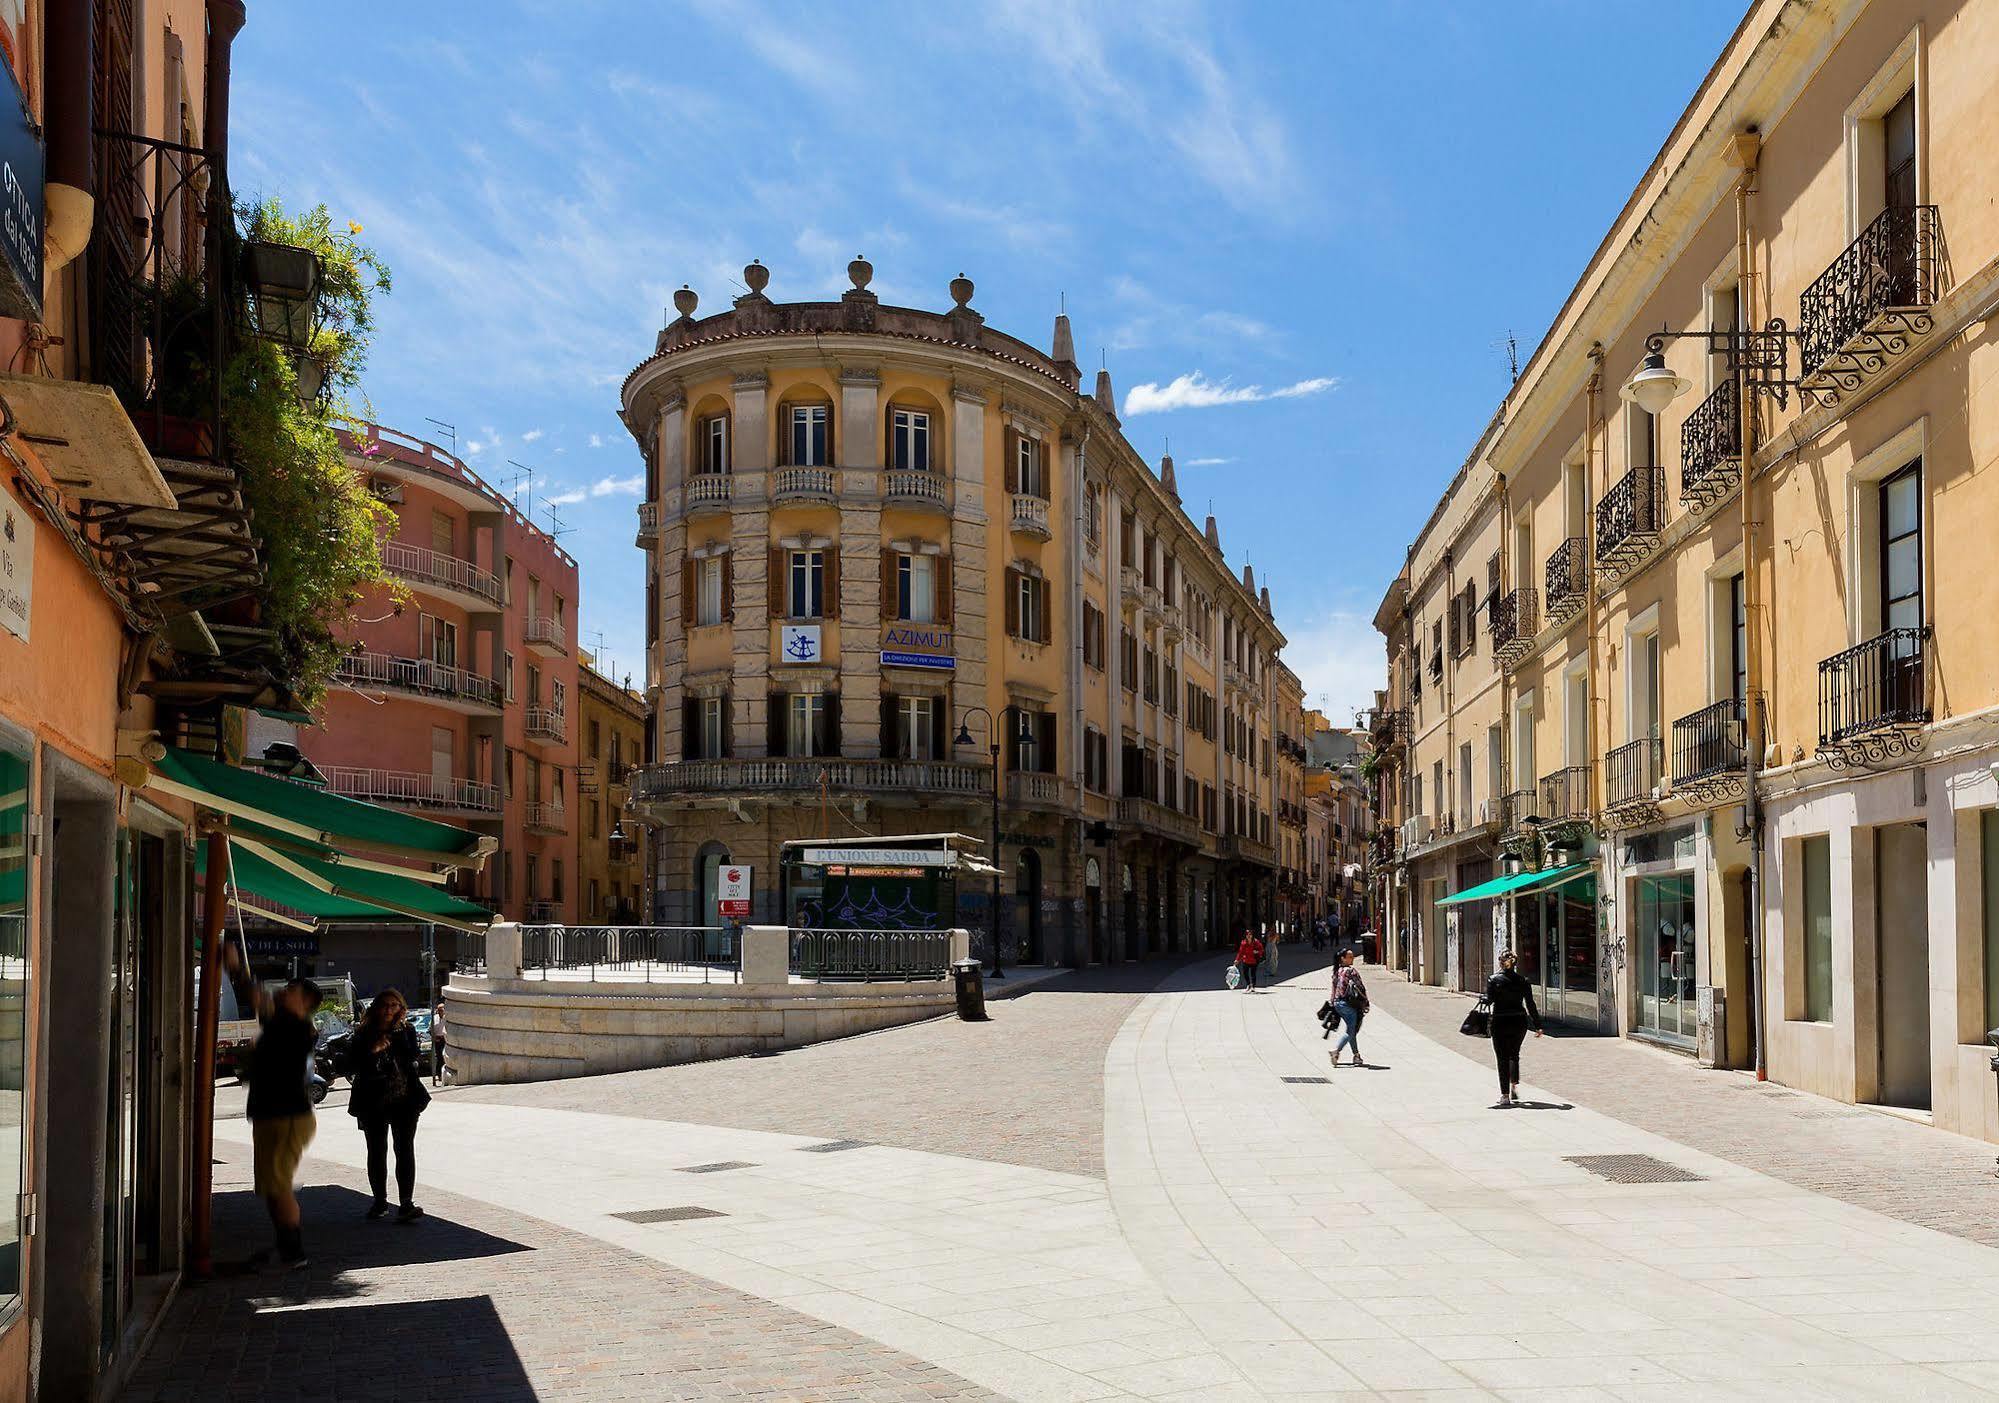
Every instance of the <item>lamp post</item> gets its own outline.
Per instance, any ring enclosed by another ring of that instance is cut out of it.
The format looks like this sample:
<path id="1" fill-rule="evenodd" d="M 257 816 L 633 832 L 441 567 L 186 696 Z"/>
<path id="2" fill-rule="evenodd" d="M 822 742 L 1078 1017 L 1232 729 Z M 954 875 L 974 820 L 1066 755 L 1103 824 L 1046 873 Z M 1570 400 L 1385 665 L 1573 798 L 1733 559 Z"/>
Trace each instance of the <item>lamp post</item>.
<path id="1" fill-rule="evenodd" d="M 1005 978 L 1001 954 L 1001 905 L 1000 832 L 1000 747 L 997 725 L 991 711 L 975 705 L 965 711 L 953 745 L 967 747 L 977 744 L 969 728 L 969 721 L 975 715 L 982 717 L 989 737 L 989 753 L 991 764 L 990 821 L 991 827 L 989 861 L 993 869 L 989 929 L 992 957 L 991 978 Z M 1010 711 L 1011 707 L 1002 709 L 1002 716 Z M 1027 735 L 1023 725 L 1023 739 Z"/>

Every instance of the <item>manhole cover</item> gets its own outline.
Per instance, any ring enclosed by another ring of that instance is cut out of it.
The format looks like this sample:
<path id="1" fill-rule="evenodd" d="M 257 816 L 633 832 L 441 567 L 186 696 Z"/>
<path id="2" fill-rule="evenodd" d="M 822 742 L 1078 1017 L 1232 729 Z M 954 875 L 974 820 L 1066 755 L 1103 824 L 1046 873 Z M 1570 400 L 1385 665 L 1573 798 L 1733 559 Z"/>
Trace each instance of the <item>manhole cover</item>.
<path id="1" fill-rule="evenodd" d="M 712 1173 L 755 1167 L 751 1162 L 735 1161 L 721 1161 L 681 1167 L 680 1172 L 701 1174 Z"/>
<path id="2" fill-rule="evenodd" d="M 1704 1177 L 1650 1155 L 1640 1154 L 1564 1156 L 1566 1161 L 1610 1182 L 1622 1184 L 1704 1182 Z"/>
<path id="3" fill-rule="evenodd" d="M 618 1213 L 611 1216 L 624 1221 L 640 1224 L 686 1221 L 727 1216 L 720 1211 L 694 1206 L 677 1206 L 665 1208 Z"/>
<path id="4" fill-rule="evenodd" d="M 1286 1083 L 1297 1084 L 1330 1084 L 1330 1078 L 1323 1076 L 1285 1076 L 1280 1079 Z"/>
<path id="5" fill-rule="evenodd" d="M 841 1139 L 799 1147 L 803 1152 L 822 1153 L 830 1153 L 866 1147 L 869 1142 L 850 1139 Z"/>

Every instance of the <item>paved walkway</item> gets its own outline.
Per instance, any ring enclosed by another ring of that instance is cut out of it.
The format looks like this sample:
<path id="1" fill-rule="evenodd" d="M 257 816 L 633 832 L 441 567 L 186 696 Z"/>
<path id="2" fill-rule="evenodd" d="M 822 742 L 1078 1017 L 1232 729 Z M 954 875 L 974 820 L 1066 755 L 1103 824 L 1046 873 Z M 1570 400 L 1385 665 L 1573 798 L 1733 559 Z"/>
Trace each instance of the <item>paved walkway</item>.
<path id="1" fill-rule="evenodd" d="M 1177 970 L 1153 994 L 1109 993 L 1126 1006 L 1087 1080 L 1100 1086 L 1102 1175 L 1053 1167 L 1019 1139 L 979 1158 L 935 1147 L 953 1136 L 931 1129 L 1007 1070 L 1068 1067 L 1012 1033 L 1061 1040 L 1057 985 L 1000 1006 L 980 1045 L 928 1024 L 786 1057 L 722 1065 L 759 1069 L 741 1089 L 807 1108 L 808 1125 L 784 1129 L 697 1123 L 670 1099 L 641 1115 L 448 1094 L 425 1119 L 423 1179 L 432 1201 L 481 1231 L 537 1250 L 458 1258 L 446 1244 L 433 1269 L 363 1263 L 328 1284 L 392 1292 L 418 1310 L 485 1295 L 495 1303 L 472 1332 L 516 1362 L 487 1382 L 490 1398 L 621 1397 L 575 1367 L 595 1350 L 610 1354 L 631 1397 L 1007 1397 L 1021 1400 L 1475 1398 L 1986 1398 L 1999 1391 L 1999 1252 L 1784 1181 L 1563 1098 L 1531 1079 L 1536 1109 L 1492 1110 L 1489 1068 L 1401 1020 L 1386 989 L 1363 1039 L 1377 1070 L 1329 1069 L 1313 1016 L 1325 975 L 1290 965 L 1291 982 L 1269 993 L 1227 993 L 1210 958 Z M 276 1350 L 320 1348 L 314 1313 L 225 1284 L 191 1290 L 144 1397 L 197 1397 L 218 1372 L 182 1342 L 192 1326 L 226 1318 L 257 1342 L 233 1367 L 255 1369 Z M 640 1272 L 652 1271 L 723 1321 L 723 1353 L 694 1353 L 685 1373 L 640 1339 L 660 1327 Z M 918 1069 L 941 1048 L 941 1060 L 890 1093 L 913 1102 L 886 1116 L 870 1095 L 866 1061 Z M 1665 1182 L 1608 1182 L 1573 1160 L 1628 1155 Z M 316 1148 L 350 1184 L 360 1137 L 329 1125 Z M 1529 1078 L 1553 1067 L 1550 1040 L 1529 1045 Z M 762 1080 L 789 1064 L 819 1095 Z M 1027 1102 L 1060 1101 L 1084 1088 L 1044 1082 Z M 900 1138 L 856 1144 L 858 1124 L 880 1124 Z M 1037 1124 L 1072 1134 L 1075 1118 L 1036 1110 Z M 743 1334 L 768 1312 L 768 1356 Z M 569 1274 L 539 1253 L 558 1250 L 586 1264 Z M 1071 1017 L 1097 1027 L 1097 1005 L 1070 1001 Z M 837 1388 L 813 1367 L 854 1366 Z M 225 1122 L 224 1144 L 241 1145 L 245 1127 Z M 384 1396 L 316 1388 L 300 1397 Z"/>

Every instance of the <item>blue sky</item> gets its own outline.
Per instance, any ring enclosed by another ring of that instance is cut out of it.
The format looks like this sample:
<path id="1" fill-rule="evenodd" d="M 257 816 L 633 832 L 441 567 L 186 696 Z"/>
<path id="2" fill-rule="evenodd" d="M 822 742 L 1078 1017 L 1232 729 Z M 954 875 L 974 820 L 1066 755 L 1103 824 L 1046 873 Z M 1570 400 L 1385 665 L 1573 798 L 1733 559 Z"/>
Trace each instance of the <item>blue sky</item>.
<path id="1" fill-rule="evenodd" d="M 1291 664 L 1337 717 L 1368 702 L 1383 668 L 1370 617 L 1388 578 L 1507 385 L 1507 333 L 1527 355 L 1742 13 L 1739 0 L 1305 4 L 843 4 L 538 0 L 314 4 L 258 2 L 237 45 L 232 179 L 240 195 L 273 194 L 357 221 L 394 270 L 364 388 L 375 418 L 444 441 L 428 418 L 455 424 L 460 453 L 503 488 L 530 463 L 537 521 L 554 502 L 583 571 L 582 636 L 619 671 L 642 672 L 643 562 L 631 545 L 640 457 L 615 416 L 619 382 L 649 352 L 674 288 L 691 283 L 705 313 L 726 308 L 751 257 L 770 267 L 773 298 L 823 298 L 844 289 L 846 261 L 865 253 L 885 301 L 943 310 L 954 273 L 972 276 L 987 322 L 1043 346 L 1064 297 L 1087 373 L 1109 364 L 1132 442 L 1155 464 L 1170 438 L 1184 501 L 1196 520 L 1213 505 L 1230 562 L 1271 585 Z"/>

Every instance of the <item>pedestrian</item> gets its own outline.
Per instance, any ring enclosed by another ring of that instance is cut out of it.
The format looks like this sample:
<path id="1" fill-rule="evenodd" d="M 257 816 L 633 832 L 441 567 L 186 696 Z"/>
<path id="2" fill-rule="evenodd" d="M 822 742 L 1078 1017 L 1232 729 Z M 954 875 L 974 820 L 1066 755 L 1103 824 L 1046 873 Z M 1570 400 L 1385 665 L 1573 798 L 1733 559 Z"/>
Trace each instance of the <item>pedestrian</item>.
<path id="1" fill-rule="evenodd" d="M 1255 987 L 1257 967 L 1263 952 L 1263 943 L 1252 930 L 1245 930 L 1237 949 L 1237 965 L 1241 972 L 1240 989 L 1249 990 Z"/>
<path id="2" fill-rule="evenodd" d="M 1279 928 L 1272 932 L 1265 946 L 1260 963 L 1267 979 L 1274 982 L 1278 976 L 1280 948 L 1283 931 L 1281 922 Z"/>
<path id="3" fill-rule="evenodd" d="M 414 1139 L 419 1117 L 431 1099 L 418 1068 L 420 1057 L 415 1031 L 408 1021 L 406 1001 L 397 989 L 387 987 L 374 998 L 348 1042 L 345 1069 L 352 1083 L 348 1107 L 364 1134 L 367 1148 L 367 1167 L 373 1198 L 365 1216 L 376 1220 L 387 1214 L 387 1162 L 391 1139 L 395 1150 L 399 1224 L 421 1219 L 423 1210 L 412 1201 L 416 1169 Z"/>
<path id="4" fill-rule="evenodd" d="M 297 1269 L 309 1264 L 302 1243 L 301 1214 L 294 1187 L 298 1166 L 317 1129 L 306 1077 L 319 1036 L 312 1019 L 323 998 L 319 986 L 307 979 L 293 979 L 273 994 L 247 973 L 239 946 L 225 940 L 221 957 L 240 1006 L 253 1008 L 261 1026 L 252 1054 L 245 1114 L 253 1133 L 253 1191 L 264 1203 L 273 1228 L 277 1255 L 287 1267 Z"/>
<path id="5" fill-rule="evenodd" d="M 1348 948 L 1339 954 L 1332 979 L 1331 994 L 1334 1014 L 1343 1026 L 1341 1036 L 1331 1049 L 1331 1061 L 1334 1066 L 1340 1065 L 1340 1054 L 1343 1048 L 1352 1049 L 1352 1066 L 1365 1067 L 1358 1046 L 1358 1032 L 1369 1008 L 1368 996 L 1352 950 Z"/>
<path id="6" fill-rule="evenodd" d="M 1516 1096 L 1520 1078 L 1520 1050 L 1530 1026 L 1537 1038 L 1543 1036 L 1542 1020 L 1535 1002 L 1531 983 L 1517 970 L 1517 955 L 1509 949 L 1500 956 L 1501 968 L 1489 978 L 1484 994 L 1490 1007 L 1491 1040 L 1494 1048 L 1501 1093 L 1499 1105 L 1509 1107 L 1517 1104 Z"/>
<path id="7" fill-rule="evenodd" d="M 434 1006 L 431 1025 L 432 1041 L 432 1058 L 431 1079 L 433 1085 L 440 1085 L 444 1077 L 446 1050 L 446 1027 L 444 1003 L 441 999 Z"/>

